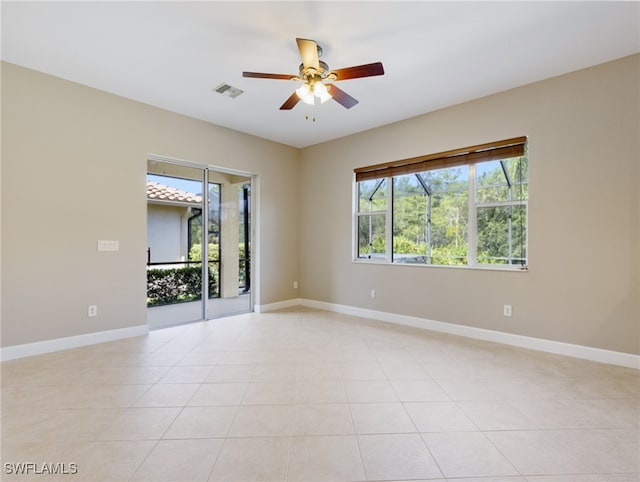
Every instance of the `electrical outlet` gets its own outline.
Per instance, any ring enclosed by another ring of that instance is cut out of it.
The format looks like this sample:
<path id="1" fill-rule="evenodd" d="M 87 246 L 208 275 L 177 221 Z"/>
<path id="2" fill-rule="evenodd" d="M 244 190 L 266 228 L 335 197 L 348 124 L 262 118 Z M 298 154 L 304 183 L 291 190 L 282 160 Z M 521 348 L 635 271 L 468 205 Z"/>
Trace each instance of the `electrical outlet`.
<path id="1" fill-rule="evenodd" d="M 97 305 L 89 305 L 88 308 L 88 316 L 91 317 L 96 317 L 97 315 Z"/>
<path id="2" fill-rule="evenodd" d="M 510 305 L 504 305 L 503 310 L 503 314 L 508 317 L 512 316 L 512 306 Z"/>
<path id="3" fill-rule="evenodd" d="M 298 288 L 298 283 L 299 282 L 295 281 L 293 283 L 293 288 L 296 289 Z"/>
<path id="4" fill-rule="evenodd" d="M 375 290 L 371 290 L 370 294 L 371 298 L 375 298 L 376 296 L 376 292 Z"/>

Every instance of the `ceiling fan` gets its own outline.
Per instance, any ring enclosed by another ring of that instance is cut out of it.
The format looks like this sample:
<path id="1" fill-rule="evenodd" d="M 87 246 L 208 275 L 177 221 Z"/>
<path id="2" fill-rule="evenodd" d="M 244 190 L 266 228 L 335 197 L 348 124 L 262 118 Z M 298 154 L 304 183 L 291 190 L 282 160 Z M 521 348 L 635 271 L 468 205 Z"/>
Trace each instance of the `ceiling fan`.
<path id="1" fill-rule="evenodd" d="M 330 82 L 358 78 L 383 75 L 384 71 L 382 63 L 378 62 L 334 70 L 330 70 L 328 64 L 320 60 L 322 49 L 315 41 L 307 39 L 297 38 L 296 42 L 302 59 L 298 75 L 249 72 L 243 72 L 243 77 L 283 80 L 294 80 L 304 82 L 280 107 L 280 110 L 290 110 L 301 100 L 308 104 L 314 105 L 318 102 L 323 103 L 332 98 L 344 107 L 348 109 L 356 105 L 359 101 L 354 98 Z"/>

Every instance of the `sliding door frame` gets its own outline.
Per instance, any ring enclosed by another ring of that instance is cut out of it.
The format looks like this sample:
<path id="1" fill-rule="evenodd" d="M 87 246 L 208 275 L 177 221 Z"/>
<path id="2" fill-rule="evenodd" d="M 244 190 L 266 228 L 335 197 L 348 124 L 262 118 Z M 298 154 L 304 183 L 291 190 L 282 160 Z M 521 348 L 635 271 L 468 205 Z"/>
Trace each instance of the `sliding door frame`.
<path id="1" fill-rule="evenodd" d="M 258 285 L 256 274 L 257 244 L 256 232 L 257 220 L 257 203 L 256 199 L 257 183 L 257 175 L 243 171 L 190 161 L 153 154 L 147 154 L 146 163 L 152 161 L 198 169 L 201 173 L 201 181 L 203 197 L 201 245 L 202 249 L 202 271 L 201 275 L 202 281 L 202 290 L 201 305 L 202 320 L 217 318 L 210 316 L 208 307 L 209 295 L 209 239 L 209 186 L 210 172 L 246 177 L 249 181 L 250 186 L 249 243 L 249 273 L 250 277 L 249 304 L 247 312 L 253 312 L 255 308 L 255 302 Z M 220 258 L 218 289 L 221 290 L 220 281 L 222 277 L 222 262 Z M 146 172 L 150 173 L 147 167 Z"/>

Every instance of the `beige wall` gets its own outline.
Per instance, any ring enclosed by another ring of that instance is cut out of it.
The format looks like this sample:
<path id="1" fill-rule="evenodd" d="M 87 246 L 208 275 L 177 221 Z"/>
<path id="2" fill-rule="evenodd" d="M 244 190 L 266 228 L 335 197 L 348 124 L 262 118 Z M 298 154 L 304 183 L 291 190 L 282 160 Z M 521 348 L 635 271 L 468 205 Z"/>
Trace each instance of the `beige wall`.
<path id="1" fill-rule="evenodd" d="M 640 285 L 639 110 L 640 55 L 531 85 L 299 151 L 5 63 L 2 68 L 2 345 L 7 346 L 145 324 L 146 199 L 145 192 L 146 155 L 153 153 L 257 174 L 259 257 L 258 273 L 260 289 L 255 303 L 263 305 L 300 297 L 636 354 L 640 354 L 639 313 Z M 530 271 L 526 273 L 430 267 L 353 264 L 351 260 L 352 168 L 526 134 L 530 140 Z M 97 239 L 119 239 L 120 253 L 97 253 Z M 99 304 L 99 318 L 86 318 L 87 304 Z M 513 317 L 502 317 L 502 304 L 513 304 Z M 378 297 L 370 299 L 369 290 L 376 289 Z M 297 278 L 301 289 L 291 288 Z"/>
<path id="2" fill-rule="evenodd" d="M 146 203 L 145 178 L 147 153 L 240 170 L 258 175 L 259 216 L 257 235 L 261 241 L 258 270 L 260 290 L 255 301 L 261 305 L 297 297 L 291 285 L 298 273 L 297 188 L 299 150 L 249 136 L 16 66 L 2 63 L 2 347 L 145 324 Z M 120 240 L 120 251 L 97 253 L 98 239 Z M 88 304 L 98 304 L 98 318 L 87 318 Z"/>
<path id="3" fill-rule="evenodd" d="M 639 219 L 639 176 L 640 55 L 530 85 L 303 150 L 300 175 L 300 243 L 300 295 L 305 298 L 623 352 L 640 354 Z M 352 169 L 358 167 L 523 135 L 529 136 L 530 195 L 529 208 L 529 269 L 527 273 L 417 266 L 390 266 L 352 263 Z M 504 303 L 514 306 L 511 319 L 501 314 Z M 378 291 L 375 299 L 368 297 L 371 289 Z"/>

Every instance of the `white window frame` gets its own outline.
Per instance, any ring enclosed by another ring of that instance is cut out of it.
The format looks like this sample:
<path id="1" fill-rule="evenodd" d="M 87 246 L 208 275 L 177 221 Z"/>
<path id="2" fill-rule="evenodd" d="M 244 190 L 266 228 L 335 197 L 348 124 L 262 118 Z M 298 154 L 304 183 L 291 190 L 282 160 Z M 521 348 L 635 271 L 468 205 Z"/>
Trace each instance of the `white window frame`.
<path id="1" fill-rule="evenodd" d="M 360 217 L 368 217 L 376 215 L 385 215 L 385 244 L 387 248 L 385 251 L 384 263 L 392 263 L 392 251 L 389 250 L 389 243 L 393 243 L 392 228 L 392 218 L 391 214 L 392 198 L 392 186 L 389 184 L 390 178 L 385 178 L 387 183 L 386 200 L 387 209 L 383 210 L 359 212 L 359 185 L 355 180 L 355 174 L 352 181 L 353 191 L 353 234 L 354 241 L 352 244 L 352 260 L 373 263 L 378 263 L 382 262 L 382 258 L 370 258 L 359 257 L 359 240 L 358 236 L 359 222 Z"/>

